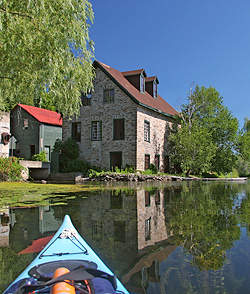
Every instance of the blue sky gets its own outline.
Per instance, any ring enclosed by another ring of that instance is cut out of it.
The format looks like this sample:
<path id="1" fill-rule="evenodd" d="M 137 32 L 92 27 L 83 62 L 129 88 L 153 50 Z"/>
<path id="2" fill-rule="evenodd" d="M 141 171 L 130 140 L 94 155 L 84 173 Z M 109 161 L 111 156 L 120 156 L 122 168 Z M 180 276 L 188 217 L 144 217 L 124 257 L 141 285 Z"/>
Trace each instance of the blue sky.
<path id="1" fill-rule="evenodd" d="M 223 97 L 224 103 L 239 120 L 242 128 L 244 117 L 250 118 L 250 0 L 153 0 L 90 0 L 95 14 L 95 20 L 90 31 L 91 37 L 95 43 L 95 58 L 121 71 L 144 68 L 148 76 L 157 75 L 159 82 L 159 94 L 178 110 L 180 105 L 184 103 L 190 88 L 196 84 L 215 87 Z"/>

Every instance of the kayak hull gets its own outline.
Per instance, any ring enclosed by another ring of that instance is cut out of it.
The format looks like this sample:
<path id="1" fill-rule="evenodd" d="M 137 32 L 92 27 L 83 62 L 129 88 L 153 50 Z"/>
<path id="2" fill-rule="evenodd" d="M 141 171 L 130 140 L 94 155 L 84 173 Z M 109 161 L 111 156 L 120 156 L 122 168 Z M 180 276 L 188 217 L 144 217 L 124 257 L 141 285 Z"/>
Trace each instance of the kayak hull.
<path id="1" fill-rule="evenodd" d="M 7 294 L 10 287 L 14 284 L 21 280 L 26 278 L 30 278 L 29 272 L 35 267 L 46 263 L 58 261 L 80 260 L 96 264 L 98 270 L 108 273 L 110 275 L 115 275 L 105 264 L 94 251 L 81 236 L 77 231 L 73 225 L 69 216 L 66 215 L 61 226 L 53 237 L 46 246 L 37 256 L 31 263 L 13 282 L 4 292 L 3 294 Z M 117 290 L 129 294 L 129 293 L 120 281 L 117 279 Z"/>

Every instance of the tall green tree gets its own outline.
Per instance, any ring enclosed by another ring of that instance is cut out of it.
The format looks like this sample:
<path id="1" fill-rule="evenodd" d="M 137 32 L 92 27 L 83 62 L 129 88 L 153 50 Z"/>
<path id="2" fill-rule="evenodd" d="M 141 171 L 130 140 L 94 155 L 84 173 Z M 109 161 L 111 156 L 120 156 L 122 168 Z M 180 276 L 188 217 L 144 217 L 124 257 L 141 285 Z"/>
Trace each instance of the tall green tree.
<path id="1" fill-rule="evenodd" d="M 195 90 L 190 92 L 187 103 L 182 105 L 180 114 L 181 118 L 181 127 L 170 135 L 170 142 L 175 155 L 178 154 L 177 158 L 170 155 L 175 163 L 180 165 L 186 173 L 193 172 L 197 174 L 206 171 L 214 171 L 220 173 L 228 172 L 232 170 L 236 157 L 234 151 L 236 147 L 237 139 L 238 121 L 232 115 L 228 108 L 223 105 L 223 100 L 217 90 L 211 87 L 208 88 L 196 86 Z M 183 148 L 182 144 L 178 144 L 178 140 L 182 141 L 185 137 L 187 148 Z"/>
<path id="2" fill-rule="evenodd" d="M 211 134 L 207 132 L 206 128 L 200 127 L 196 124 L 193 124 L 191 128 L 186 124 L 183 123 L 181 128 L 173 135 L 171 137 L 171 142 L 173 147 L 171 154 L 171 158 L 173 162 L 180 166 L 181 170 L 186 172 L 187 177 L 191 172 L 194 174 L 199 174 L 207 171 L 211 169 L 211 163 L 212 159 L 215 155 L 216 149 L 211 139 Z"/>
<path id="3" fill-rule="evenodd" d="M 93 11 L 90 2 L 85 0 L 2 0 L 0 4 L 0 62 L 1 66 L 0 73 L 0 110 L 10 110 L 16 103 L 21 103 L 49 108 L 52 106 L 57 110 L 66 115 L 71 116 L 78 113 L 81 104 L 80 95 L 81 91 L 87 93 L 92 87 L 92 82 L 94 74 L 92 63 L 94 52 L 93 42 L 89 39 L 89 28 L 93 20 Z"/>
<path id="4" fill-rule="evenodd" d="M 237 168 L 238 171 L 240 176 L 249 176 L 250 174 L 250 120 L 246 119 L 245 118 L 244 128 L 240 131 L 239 136 L 237 149 L 238 153 Z"/>

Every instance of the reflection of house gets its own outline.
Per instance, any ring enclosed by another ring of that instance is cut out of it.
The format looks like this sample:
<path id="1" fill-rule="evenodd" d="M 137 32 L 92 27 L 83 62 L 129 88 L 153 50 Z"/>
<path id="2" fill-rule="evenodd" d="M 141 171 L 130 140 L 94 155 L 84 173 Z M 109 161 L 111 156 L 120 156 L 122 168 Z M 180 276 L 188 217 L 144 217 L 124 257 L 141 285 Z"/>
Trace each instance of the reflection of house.
<path id="1" fill-rule="evenodd" d="M 59 228 L 61 224 L 61 220 L 56 219 L 54 215 L 54 211 L 52 207 L 48 206 L 41 206 L 43 207 L 39 207 L 39 230 L 41 234 L 44 234 L 50 232 L 54 232 Z"/>
<path id="2" fill-rule="evenodd" d="M 10 118 L 9 113 L 1 112 L 0 113 L 0 156 L 7 157 L 9 156 L 9 149 L 10 131 Z"/>
<path id="3" fill-rule="evenodd" d="M 137 241 L 136 218 L 136 203 L 135 192 L 130 193 L 113 191 L 105 191 L 100 194 L 94 195 L 88 198 L 88 201 L 82 201 L 80 204 L 81 234 L 85 237 L 92 247 L 102 254 L 109 262 L 110 266 L 113 268 L 126 268 L 128 263 L 133 261 L 137 252 L 136 239 Z"/>
<path id="4" fill-rule="evenodd" d="M 94 64 L 96 75 L 94 82 L 94 90 L 92 95 L 84 96 L 82 98 L 83 105 L 80 112 L 80 117 L 72 121 L 68 121 L 64 120 L 63 129 L 63 140 L 71 137 L 79 142 L 81 156 L 93 166 L 99 166 L 105 168 L 132 166 L 140 170 L 149 169 L 151 162 L 159 169 L 163 170 L 168 168 L 168 159 L 165 146 L 167 137 L 167 131 L 171 126 L 177 111 L 172 107 L 162 98 L 158 94 L 157 90 L 158 80 L 156 76 L 151 77 L 147 77 L 145 70 L 141 69 L 127 72 L 121 72 L 106 65 L 100 62 L 95 61 Z"/>
<path id="5" fill-rule="evenodd" d="M 165 215 L 165 210 L 163 205 L 164 201 L 164 195 L 163 191 L 158 190 L 152 191 L 141 190 L 137 192 L 137 210 L 138 216 L 137 214 L 138 222 L 137 220 L 138 230 L 138 249 L 141 250 L 146 247 L 151 246 L 159 242 L 168 238 L 168 235 L 166 230 Z"/>
<path id="6" fill-rule="evenodd" d="M 160 279 L 159 268 L 159 264 L 176 248 L 166 241 L 169 237 L 167 233 L 165 220 L 164 197 L 164 192 L 157 189 L 149 192 L 141 189 L 136 191 L 128 192 L 117 191 L 103 192 L 97 195 L 89 197 L 87 201 L 82 201 L 80 206 L 81 211 L 80 215 L 81 219 L 81 233 L 87 240 L 90 244 L 107 261 L 113 269 L 120 269 L 120 273 L 124 273 L 123 278 L 126 283 L 137 293 L 144 293 L 141 287 L 141 278 L 145 273 L 145 280 L 158 283 Z"/>
<path id="7" fill-rule="evenodd" d="M 9 211 L 10 210 L 6 209 L 0 211 L 0 247 L 8 247 L 9 245 L 9 241 L 10 223 Z"/>
<path id="8" fill-rule="evenodd" d="M 45 206 L 47 207 L 41 207 L 18 209 L 11 209 L 11 218 L 15 217 L 15 224 L 12 226 L 10 234 L 10 242 L 11 246 L 16 252 L 20 252 L 25 248 L 31 245 L 33 241 L 49 235 L 49 236 L 56 232 L 60 225 L 62 220 L 57 220 L 55 216 L 55 212 L 53 207 Z M 29 215 L 29 217 L 26 216 Z"/>
<path id="9" fill-rule="evenodd" d="M 48 161 L 52 160 L 51 159 L 51 154 L 55 141 L 62 138 L 62 119 L 60 115 L 56 112 L 31 106 L 19 104 L 11 111 L 11 133 L 17 141 L 10 151 L 12 155 L 26 159 L 31 159 L 33 155 L 45 151 Z"/>

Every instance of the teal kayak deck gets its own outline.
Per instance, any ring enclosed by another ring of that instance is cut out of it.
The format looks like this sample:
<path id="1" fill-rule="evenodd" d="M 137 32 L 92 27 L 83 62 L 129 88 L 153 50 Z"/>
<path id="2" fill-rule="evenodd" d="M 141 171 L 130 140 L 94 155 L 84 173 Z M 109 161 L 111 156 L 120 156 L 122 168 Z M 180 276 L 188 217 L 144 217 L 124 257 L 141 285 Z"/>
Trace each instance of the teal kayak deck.
<path id="1" fill-rule="evenodd" d="M 50 262 L 68 260 L 81 260 L 90 262 L 94 262 L 97 266 L 98 270 L 105 272 L 111 275 L 115 275 L 105 264 L 98 256 L 94 251 L 81 236 L 77 231 L 73 225 L 69 216 L 66 215 L 61 226 L 53 237 L 46 246 L 31 263 L 17 278 L 5 291 L 3 294 L 8 293 L 8 289 L 15 283 L 22 279 L 29 278 L 29 271 L 36 266 L 46 263 Z M 120 281 L 117 279 L 117 290 L 127 294 L 129 293 Z"/>

